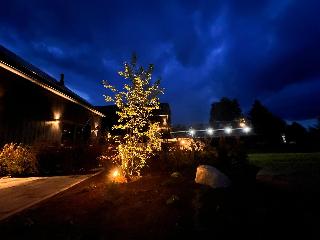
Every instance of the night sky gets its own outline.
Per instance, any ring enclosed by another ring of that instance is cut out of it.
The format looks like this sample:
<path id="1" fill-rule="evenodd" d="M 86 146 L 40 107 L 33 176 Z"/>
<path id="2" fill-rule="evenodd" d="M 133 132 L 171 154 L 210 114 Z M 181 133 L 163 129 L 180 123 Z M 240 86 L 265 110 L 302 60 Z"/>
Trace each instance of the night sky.
<path id="1" fill-rule="evenodd" d="M 155 77 L 161 77 L 162 83 L 166 90 L 160 101 L 170 103 L 174 123 L 208 123 L 211 103 L 225 96 L 238 99 L 244 112 L 248 111 L 255 99 L 259 99 L 274 113 L 287 120 L 307 120 L 320 116 L 320 1 L 297 1 L 291 0 L 256 1 L 199 1 L 93 1 L 11 1 L 1 2 L 0 15 L 0 44 L 4 46 L 59 80 L 60 73 L 64 73 L 67 86 L 94 105 L 105 105 L 103 97 L 105 90 L 101 83 L 104 78 L 113 83 L 119 80 L 116 72 L 122 68 L 122 63 L 130 59 L 132 52 L 136 52 L 142 64 L 155 63 Z"/>

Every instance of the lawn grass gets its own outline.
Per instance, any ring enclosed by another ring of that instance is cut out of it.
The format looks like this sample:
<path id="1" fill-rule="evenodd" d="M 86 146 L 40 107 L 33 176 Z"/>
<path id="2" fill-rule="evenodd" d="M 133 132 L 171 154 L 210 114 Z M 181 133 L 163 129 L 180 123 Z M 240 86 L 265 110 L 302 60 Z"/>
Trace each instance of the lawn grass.
<path id="1" fill-rule="evenodd" d="M 320 152 L 313 153 L 263 153 L 249 154 L 248 157 L 249 162 L 252 164 L 262 168 L 266 168 L 274 170 L 292 171 L 305 172 L 313 173 L 320 170 Z"/>

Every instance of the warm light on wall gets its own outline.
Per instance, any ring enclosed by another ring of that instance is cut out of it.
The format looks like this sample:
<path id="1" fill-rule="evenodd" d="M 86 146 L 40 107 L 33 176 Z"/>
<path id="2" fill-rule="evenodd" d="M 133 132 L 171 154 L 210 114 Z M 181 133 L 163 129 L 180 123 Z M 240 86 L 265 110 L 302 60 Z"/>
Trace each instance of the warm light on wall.
<path id="1" fill-rule="evenodd" d="M 60 121 L 59 120 L 55 120 L 54 122 L 53 120 L 52 126 L 54 130 L 59 130 L 60 125 Z"/>
<path id="2" fill-rule="evenodd" d="M 61 113 L 59 111 L 55 111 L 53 115 L 54 116 L 54 120 L 60 120 L 61 116 Z"/>
<path id="3" fill-rule="evenodd" d="M 58 120 L 53 120 L 49 121 L 45 121 L 46 126 L 47 125 L 50 125 L 52 129 L 56 131 L 60 129 L 60 121 Z"/>

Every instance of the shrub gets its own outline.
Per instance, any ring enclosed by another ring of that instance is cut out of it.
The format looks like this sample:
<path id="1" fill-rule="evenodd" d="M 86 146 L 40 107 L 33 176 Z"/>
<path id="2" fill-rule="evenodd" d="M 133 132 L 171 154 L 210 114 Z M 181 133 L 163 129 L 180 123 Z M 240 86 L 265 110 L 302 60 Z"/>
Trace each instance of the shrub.
<path id="1" fill-rule="evenodd" d="M 196 161 L 194 156 L 195 152 L 191 150 L 183 150 L 179 148 L 175 147 L 172 147 L 169 151 L 168 156 L 168 160 L 169 164 L 174 168 L 171 170 L 182 170 L 182 169 L 187 167 L 191 167 L 195 166 Z"/>
<path id="2" fill-rule="evenodd" d="M 216 149 L 209 145 L 205 145 L 207 146 L 201 151 L 196 153 L 196 158 L 198 162 L 199 165 L 205 164 L 203 165 L 209 165 L 216 166 L 218 163 L 218 154 Z"/>
<path id="3" fill-rule="evenodd" d="M 238 139 L 230 138 L 220 138 L 218 143 L 217 150 L 218 155 L 216 167 L 228 176 L 232 180 L 234 185 L 249 184 L 254 184 L 256 175 L 258 168 L 253 166 L 249 164 L 245 147 L 242 142 Z"/>
<path id="4" fill-rule="evenodd" d="M 8 143 L 10 144 L 5 144 L 0 153 L 0 174 L 3 175 L 19 176 L 26 175 L 32 175 L 38 173 L 37 162 L 36 154 L 34 152 L 29 146 L 25 146 L 21 144 L 13 143 Z"/>
<path id="5" fill-rule="evenodd" d="M 163 170 L 178 171 L 188 168 L 193 168 L 200 164 L 211 164 L 215 163 L 216 159 L 216 153 L 215 149 L 204 142 L 198 139 L 190 139 L 184 138 L 176 142 L 167 144 L 162 147 L 163 150 L 159 153 L 159 161 L 153 161 L 154 163 L 158 162 L 159 167 Z"/>
<path id="6" fill-rule="evenodd" d="M 230 138 L 228 139 L 224 138 L 220 138 L 219 140 L 219 144 L 217 147 L 218 158 L 219 164 L 222 168 L 225 168 L 232 171 L 247 166 L 248 163 L 247 158 L 247 154 L 245 149 L 242 143 L 236 139 Z"/>

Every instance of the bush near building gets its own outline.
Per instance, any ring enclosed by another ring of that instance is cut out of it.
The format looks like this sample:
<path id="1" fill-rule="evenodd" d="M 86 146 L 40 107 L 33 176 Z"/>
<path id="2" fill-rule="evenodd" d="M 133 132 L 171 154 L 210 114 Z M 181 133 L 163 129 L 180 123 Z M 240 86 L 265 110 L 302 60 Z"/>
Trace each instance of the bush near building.
<path id="1" fill-rule="evenodd" d="M 86 172 L 89 170 L 97 167 L 99 163 L 97 158 L 101 153 L 101 147 L 96 145 L 84 146 L 80 145 L 69 147 L 59 147 L 37 146 L 30 147 L 26 145 L 15 143 L 4 144 L 3 149 L 0 149 L 0 176 L 28 176 L 41 175 L 45 176 L 52 175 L 61 175 L 66 174 Z"/>
<path id="2" fill-rule="evenodd" d="M 29 175 L 33 175 L 38 173 L 38 165 L 36 155 L 34 151 L 28 146 L 25 146 L 21 144 L 13 143 L 8 143 L 10 144 L 5 144 L 0 153 L 0 175 L 21 176 Z"/>

